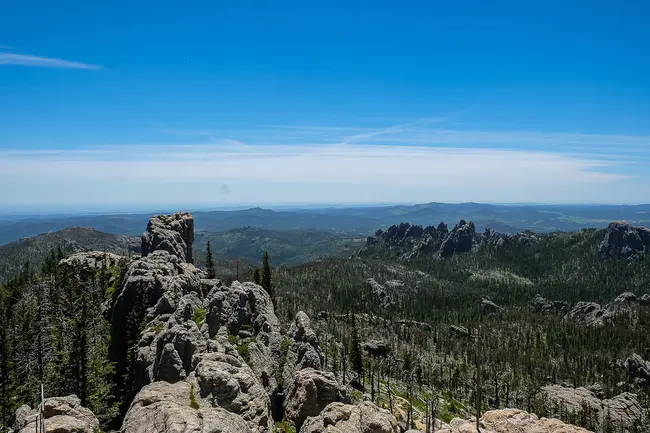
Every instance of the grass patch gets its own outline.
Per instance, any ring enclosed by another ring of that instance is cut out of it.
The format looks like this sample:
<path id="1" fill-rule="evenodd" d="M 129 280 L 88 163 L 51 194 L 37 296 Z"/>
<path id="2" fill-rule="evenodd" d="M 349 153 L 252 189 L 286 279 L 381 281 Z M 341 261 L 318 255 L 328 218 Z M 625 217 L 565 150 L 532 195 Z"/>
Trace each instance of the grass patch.
<path id="1" fill-rule="evenodd" d="M 197 308 L 194 312 L 192 318 L 192 319 L 197 325 L 198 327 L 204 321 L 206 316 L 206 312 L 205 310 L 201 308 Z"/>

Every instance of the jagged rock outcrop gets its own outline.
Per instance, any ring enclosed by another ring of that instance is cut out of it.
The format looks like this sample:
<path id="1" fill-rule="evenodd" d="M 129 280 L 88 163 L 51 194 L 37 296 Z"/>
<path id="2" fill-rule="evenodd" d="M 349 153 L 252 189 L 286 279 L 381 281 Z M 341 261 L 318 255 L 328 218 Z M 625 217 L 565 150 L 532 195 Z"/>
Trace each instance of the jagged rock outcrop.
<path id="1" fill-rule="evenodd" d="M 148 255 L 133 262 L 129 266 L 120 292 L 113 306 L 110 331 L 111 337 L 109 349 L 111 358 L 116 364 L 117 378 L 126 370 L 128 343 L 128 336 L 135 332 L 132 328 L 144 320 L 149 323 L 138 344 L 138 353 L 136 359 L 139 372 L 133 385 L 136 389 L 156 379 L 154 364 L 164 345 L 157 347 L 158 341 L 172 342 L 170 338 L 163 340 L 154 338 L 158 333 L 171 328 L 175 325 L 181 325 L 185 320 L 176 313 L 182 298 L 192 294 L 196 305 L 201 297 L 201 280 L 202 272 L 190 264 L 184 262 L 174 255 L 170 255 L 167 251 L 153 251 Z M 183 310 L 187 310 L 188 298 L 184 298 Z M 196 342 L 200 337 L 194 331 Z M 193 332 L 188 328 L 185 334 Z M 173 316 L 172 322 L 168 323 Z"/>
<path id="2" fill-rule="evenodd" d="M 625 429 L 630 428 L 642 419 L 645 411 L 634 394 L 627 392 L 622 393 L 609 399 L 600 399 L 602 395 L 598 387 L 587 388 L 581 387 L 578 388 L 566 387 L 558 385 L 549 385 L 542 388 L 549 400 L 558 402 L 563 404 L 569 412 L 573 410 L 578 413 L 586 409 L 593 413 L 601 426 L 603 425 L 607 416 L 619 426 Z"/>
<path id="3" fill-rule="evenodd" d="M 187 261 L 191 261 L 192 217 L 188 213 L 153 217 L 143 238 L 145 256 L 131 263 L 124 278 L 124 283 L 114 305 L 111 326 L 111 355 L 117 360 L 116 369 L 124 371 L 129 361 L 126 355 L 128 336 L 135 332 L 132 324 L 147 323 L 136 344 L 135 356 L 130 365 L 133 380 L 128 384 L 137 394 L 125 417 L 123 430 L 141 433 L 152 431 L 182 431 L 267 432 L 272 430 L 271 397 L 277 389 L 276 374 L 278 368 L 282 338 L 270 297 L 264 289 L 256 284 L 234 282 L 229 288 L 216 279 L 206 279 L 203 272 Z"/>
<path id="4" fill-rule="evenodd" d="M 295 320 L 291 324 L 288 334 L 292 341 L 287 354 L 283 375 L 283 381 L 285 389 L 284 414 L 287 420 L 291 421 L 299 429 L 306 418 L 317 415 L 330 403 L 338 401 L 344 401 L 346 398 L 333 373 L 324 371 L 324 356 L 320 348 L 317 337 L 311 326 L 310 318 L 302 311 L 297 313 Z"/>
<path id="5" fill-rule="evenodd" d="M 471 220 L 468 224 L 465 220 L 461 219 L 459 223 L 451 230 L 443 242 L 440 248 L 440 255 L 443 257 L 447 257 L 452 255 L 455 253 L 462 253 L 471 251 L 476 242 L 476 232 L 474 224 Z"/>
<path id="6" fill-rule="evenodd" d="M 376 340 L 372 339 L 364 343 L 363 348 L 369 356 L 377 358 L 381 358 L 386 356 L 390 354 L 392 350 L 391 346 L 388 342 Z"/>
<path id="7" fill-rule="evenodd" d="M 640 385 L 650 387 L 650 362 L 646 361 L 639 354 L 634 353 L 629 357 L 625 360 L 623 365 L 627 371 L 629 376 L 640 384 Z"/>
<path id="8" fill-rule="evenodd" d="M 392 296 L 388 292 L 387 288 L 383 285 L 378 283 L 374 278 L 368 278 L 367 282 L 374 296 L 378 301 L 380 306 L 387 309 L 393 306 L 394 302 Z"/>
<path id="9" fill-rule="evenodd" d="M 275 314 L 270 296 L 261 286 L 253 283 L 243 283 L 235 282 L 229 287 L 222 284 L 217 280 L 203 280 L 203 290 L 208 292 L 204 302 L 204 309 L 206 313 L 205 324 L 201 329 L 205 336 L 212 339 L 221 329 L 233 336 L 237 336 L 247 348 L 249 358 L 248 363 L 269 393 L 275 392 L 278 386 L 275 375 L 279 362 L 282 339 L 279 322 Z"/>
<path id="10" fill-rule="evenodd" d="M 650 293 L 646 293 L 639 298 L 639 304 L 645 306 L 646 306 L 650 305 Z"/>
<path id="11" fill-rule="evenodd" d="M 94 275 L 98 271 L 105 267 L 108 269 L 113 268 L 119 265 L 122 256 L 106 252 L 94 251 L 92 252 L 83 252 L 72 254 L 59 262 L 59 266 L 66 267 L 73 271 L 83 279 L 86 276 Z"/>
<path id="12" fill-rule="evenodd" d="M 568 320 L 588 326 L 603 326 L 607 323 L 610 323 L 613 318 L 613 316 L 610 311 L 602 309 L 599 303 L 580 301 L 572 307 L 565 317 Z"/>
<path id="13" fill-rule="evenodd" d="M 502 311 L 502 307 L 499 306 L 489 298 L 483 298 L 481 301 L 480 305 L 482 312 L 486 314 L 493 313 L 497 313 L 501 311 Z"/>
<path id="14" fill-rule="evenodd" d="M 480 427 L 482 433 L 591 433 L 589 430 L 569 424 L 553 418 L 540 418 L 533 414 L 517 409 L 502 409 L 500 410 L 491 410 L 484 413 L 480 419 Z M 476 426 L 475 421 L 467 421 L 456 418 L 451 421 L 450 425 L 436 430 L 437 433 L 476 433 Z"/>
<path id="15" fill-rule="evenodd" d="M 631 292 L 624 292 L 619 295 L 611 302 L 603 306 L 593 302 L 580 301 L 573 306 L 565 316 L 566 319 L 582 325 L 599 327 L 612 324 L 616 321 L 626 317 L 636 321 L 637 315 L 639 308 L 644 308 L 645 304 L 642 296 L 641 299 Z"/>
<path id="16" fill-rule="evenodd" d="M 599 247 L 599 256 L 601 259 L 612 258 L 634 258 L 644 253 L 645 248 L 650 246 L 650 230 L 644 227 L 633 227 L 630 223 L 615 221 L 610 223 L 606 229 L 604 238 Z"/>
<path id="17" fill-rule="evenodd" d="M 561 301 L 553 301 L 545 298 L 538 294 L 537 294 L 530 303 L 531 307 L 536 311 L 541 312 L 550 312 L 565 311 L 569 306 L 567 302 Z"/>
<path id="18" fill-rule="evenodd" d="M 497 232 L 488 228 L 481 234 L 476 233 L 474 222 L 467 222 L 461 219 L 450 232 L 447 225 L 442 222 L 437 226 L 430 226 L 424 227 L 407 223 L 392 226 L 385 230 L 377 230 L 374 236 L 367 237 L 366 246 L 358 251 L 357 255 L 361 257 L 369 257 L 378 256 L 383 258 L 389 256 L 406 261 L 419 257 L 434 254 L 445 257 L 458 253 L 468 252 L 477 247 L 482 247 L 498 249 L 513 243 L 528 245 L 536 243 L 539 239 L 533 232 L 527 231 L 511 235 Z"/>
<path id="19" fill-rule="evenodd" d="M 44 414 L 47 432 L 60 433 L 95 433 L 99 428 L 99 422 L 95 415 L 88 409 L 82 406 L 79 398 L 74 395 L 63 397 L 53 397 L 45 399 L 44 404 Z M 17 410 L 14 428 L 20 433 L 32 433 L 37 431 L 37 425 L 39 414 L 39 409 L 31 409 L 28 405 L 23 405 Z"/>
<path id="20" fill-rule="evenodd" d="M 359 405 L 351 405 L 340 403 L 332 403 L 325 407 L 323 411 L 316 416 L 308 418 L 300 431 L 302 433 L 324 433 L 328 432 L 349 433 L 399 433 L 399 429 L 396 418 L 386 410 L 379 408 L 371 402 L 364 402 Z"/>
<path id="21" fill-rule="evenodd" d="M 152 252 L 163 250 L 179 258 L 182 262 L 193 263 L 192 248 L 194 237 L 194 220 L 192 215 L 186 212 L 179 212 L 172 215 L 155 215 L 150 219 L 146 230 L 142 235 L 142 257 L 146 256 Z"/>

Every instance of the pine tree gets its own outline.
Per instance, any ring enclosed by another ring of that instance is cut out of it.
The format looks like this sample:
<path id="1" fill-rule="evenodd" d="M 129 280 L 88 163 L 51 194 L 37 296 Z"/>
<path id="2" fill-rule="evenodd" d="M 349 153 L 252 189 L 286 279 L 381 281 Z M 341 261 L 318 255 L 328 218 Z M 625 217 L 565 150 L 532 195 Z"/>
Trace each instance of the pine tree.
<path id="1" fill-rule="evenodd" d="M 253 274 L 253 279 L 256 284 L 261 285 L 261 272 L 259 268 L 255 268 Z"/>
<path id="2" fill-rule="evenodd" d="M 357 375 L 357 379 L 363 377 L 364 371 L 363 360 L 358 335 L 355 318 L 355 314 L 351 314 L 352 326 L 352 333 L 350 355 L 350 362 L 352 369 Z"/>
<path id="3" fill-rule="evenodd" d="M 273 289 L 272 280 L 271 268 L 270 263 L 269 256 L 268 252 L 265 252 L 263 258 L 263 266 L 261 278 L 261 285 L 267 292 L 270 296 L 272 301 L 275 306 L 275 297 Z"/>
<path id="4" fill-rule="evenodd" d="M 210 241 L 209 240 L 207 244 L 206 255 L 206 267 L 207 275 L 208 279 L 212 279 L 216 278 L 216 272 L 215 265 L 212 252 Z"/>

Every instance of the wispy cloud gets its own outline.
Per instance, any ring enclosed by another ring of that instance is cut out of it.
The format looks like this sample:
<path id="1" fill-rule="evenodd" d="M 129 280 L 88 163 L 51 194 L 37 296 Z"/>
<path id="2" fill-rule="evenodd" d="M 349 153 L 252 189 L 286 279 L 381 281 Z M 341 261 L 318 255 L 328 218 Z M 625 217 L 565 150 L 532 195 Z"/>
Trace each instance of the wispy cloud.
<path id="1" fill-rule="evenodd" d="M 4 52 L 0 52 L 0 65 L 15 65 L 33 67 L 49 68 L 68 69 L 75 69 L 98 70 L 103 69 L 102 66 L 66 60 L 56 58 L 42 57 L 25 54 L 21 54 Z"/>
<path id="2" fill-rule="evenodd" d="M 0 190 L 3 204 L 21 203 L 25 201 L 49 203 L 51 190 L 56 190 L 58 203 L 101 200 L 105 203 L 141 203 L 148 201 L 162 203 L 228 201 L 228 203 L 281 202 L 352 202 L 385 201 L 576 202 L 606 202 L 647 201 L 648 181 L 616 173 L 621 164 L 611 160 L 540 151 L 408 146 L 346 145 L 243 145 L 239 142 L 199 145 L 127 146 L 41 152 L 31 151 L 0 152 Z M 230 194 L 219 193 L 223 184 L 228 185 Z"/>

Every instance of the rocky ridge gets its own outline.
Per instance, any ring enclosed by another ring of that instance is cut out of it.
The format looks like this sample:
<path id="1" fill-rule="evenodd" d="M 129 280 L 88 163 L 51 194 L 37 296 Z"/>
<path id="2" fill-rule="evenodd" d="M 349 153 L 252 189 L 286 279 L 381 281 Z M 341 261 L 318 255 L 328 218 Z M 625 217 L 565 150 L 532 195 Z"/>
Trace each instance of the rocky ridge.
<path id="1" fill-rule="evenodd" d="M 423 254 L 435 254 L 441 257 L 446 257 L 459 253 L 467 253 L 480 246 L 498 249 L 511 242 L 531 243 L 537 240 L 536 236 L 528 231 L 512 235 L 495 232 L 488 228 L 482 233 L 477 233 L 473 222 L 462 219 L 450 230 L 443 221 L 436 226 L 411 225 L 407 222 L 392 226 L 385 230 L 377 230 L 373 236 L 367 238 L 365 247 L 358 252 L 359 256 L 371 255 L 379 247 L 383 247 L 384 251 L 394 254 L 403 260 L 408 260 Z"/>

